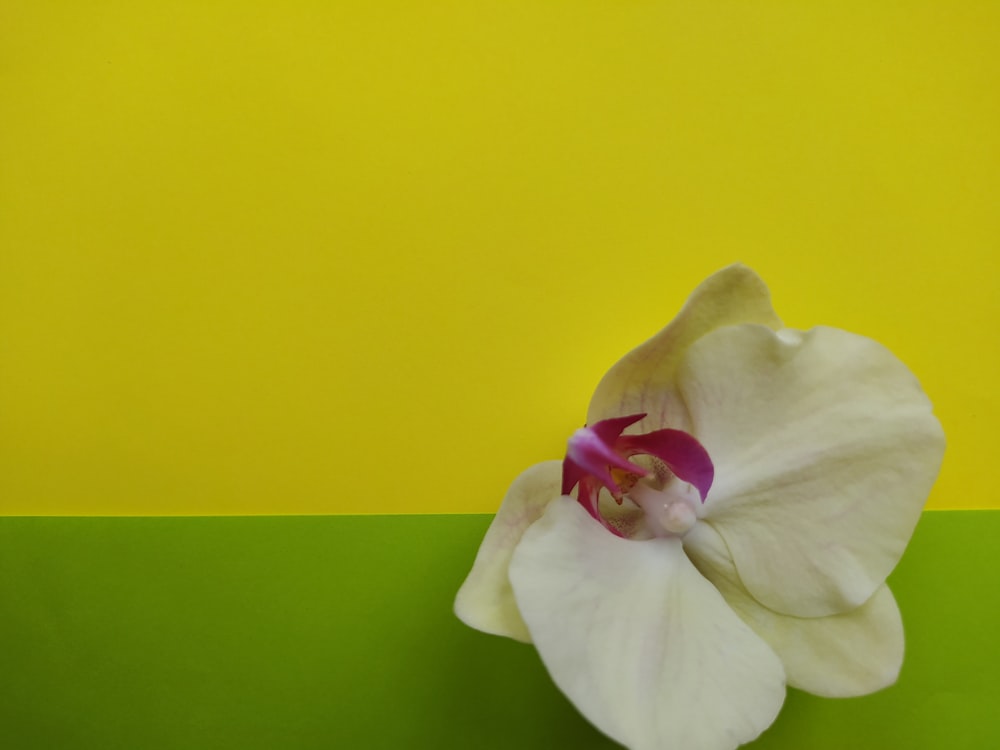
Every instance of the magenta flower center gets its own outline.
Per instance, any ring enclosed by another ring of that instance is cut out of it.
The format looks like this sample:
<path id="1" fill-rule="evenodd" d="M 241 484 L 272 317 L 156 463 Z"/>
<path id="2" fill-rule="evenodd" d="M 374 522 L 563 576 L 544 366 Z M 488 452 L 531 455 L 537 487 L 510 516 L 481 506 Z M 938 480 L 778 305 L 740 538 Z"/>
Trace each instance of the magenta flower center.
<path id="1" fill-rule="evenodd" d="M 694 523 L 694 511 L 684 502 L 666 503 L 644 502 L 655 491 L 651 485 L 643 481 L 651 472 L 630 459 L 638 455 L 651 456 L 676 478 L 694 487 L 703 503 L 711 487 L 714 476 L 714 467 L 706 450 L 694 437 L 680 430 L 664 429 L 636 435 L 624 435 L 624 430 L 644 418 L 646 414 L 637 414 L 600 421 L 577 430 L 569 440 L 563 465 L 562 494 L 568 495 L 578 486 L 577 500 L 597 521 L 619 536 L 624 535 L 604 518 L 599 508 L 600 491 L 605 488 L 619 505 L 627 494 L 649 513 L 656 513 L 658 524 L 671 533 L 683 533 Z"/>

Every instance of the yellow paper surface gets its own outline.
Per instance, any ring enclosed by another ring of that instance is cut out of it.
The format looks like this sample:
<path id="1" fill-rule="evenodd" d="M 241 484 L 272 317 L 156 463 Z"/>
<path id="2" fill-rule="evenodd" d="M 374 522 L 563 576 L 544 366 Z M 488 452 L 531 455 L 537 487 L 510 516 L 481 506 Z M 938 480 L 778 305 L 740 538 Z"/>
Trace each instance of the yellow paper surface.
<path id="1" fill-rule="evenodd" d="M 613 361 L 667 323 L 699 280 L 732 261 L 748 262 L 770 283 L 777 309 L 790 326 L 835 325 L 881 340 L 910 365 L 934 401 L 949 438 L 949 451 L 930 508 L 998 507 L 994 450 L 1000 370 L 996 345 L 1000 158 L 1000 4 L 956 3 L 250 2 L 5 3 L 0 21 L 0 513 L 397 513 L 492 511 L 512 477 L 532 462 L 561 456 L 564 438 L 582 422 L 590 392 Z"/>

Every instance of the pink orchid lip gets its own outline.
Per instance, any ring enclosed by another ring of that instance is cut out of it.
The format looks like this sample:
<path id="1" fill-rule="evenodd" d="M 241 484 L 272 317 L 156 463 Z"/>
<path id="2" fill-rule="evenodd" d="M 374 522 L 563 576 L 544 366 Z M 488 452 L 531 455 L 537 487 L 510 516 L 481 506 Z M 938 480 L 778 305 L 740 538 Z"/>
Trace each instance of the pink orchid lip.
<path id="1" fill-rule="evenodd" d="M 578 501 L 600 523 L 617 535 L 623 535 L 604 519 L 599 510 L 598 501 L 601 488 L 607 489 L 618 503 L 622 504 L 624 492 L 611 473 L 613 468 L 636 481 L 648 475 L 648 470 L 628 460 L 634 455 L 649 455 L 661 460 L 674 475 L 696 487 L 703 503 L 714 481 L 714 466 L 705 448 L 691 435 L 680 430 L 662 429 L 638 435 L 622 435 L 625 429 L 646 417 L 643 413 L 603 420 L 577 430 L 568 441 L 567 452 L 563 463 L 562 494 L 567 495 L 579 484 Z"/>

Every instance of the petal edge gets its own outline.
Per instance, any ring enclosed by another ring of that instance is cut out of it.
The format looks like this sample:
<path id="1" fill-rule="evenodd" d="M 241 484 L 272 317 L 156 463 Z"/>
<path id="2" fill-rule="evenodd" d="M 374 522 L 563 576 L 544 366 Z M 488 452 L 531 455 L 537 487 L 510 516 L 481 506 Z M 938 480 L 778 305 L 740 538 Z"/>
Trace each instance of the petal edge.
<path id="1" fill-rule="evenodd" d="M 548 461 L 531 467 L 516 478 L 509 489 L 480 546 L 471 570 L 456 595 L 454 609 L 456 616 L 469 626 L 487 633 L 508 637 L 527 643 L 531 643 L 531 637 L 518 610 L 508 576 L 508 570 L 513 552 L 526 529 L 542 515 L 550 502 L 559 496 L 562 466 L 561 461 Z"/>
<path id="2" fill-rule="evenodd" d="M 716 586 L 733 609 L 775 652 L 784 664 L 788 685 L 820 696 L 836 698 L 861 696 L 883 689 L 895 683 L 902 664 L 904 653 L 904 636 L 900 613 L 891 591 L 883 584 L 868 601 L 856 609 L 841 614 L 817 618 L 799 618 L 774 612 L 753 599 L 740 580 L 723 540 L 709 524 L 700 523 L 685 538 L 685 548 L 698 570 Z"/>
<path id="3" fill-rule="evenodd" d="M 742 264 L 733 264 L 708 277 L 691 294 L 678 314 L 668 325 L 651 338 L 628 353 L 609 370 L 600 381 L 590 402 L 586 420 L 588 424 L 624 414 L 648 413 L 647 417 L 631 432 L 647 432 L 666 427 L 689 431 L 684 409 L 674 393 L 675 374 L 687 348 L 701 337 L 722 326 L 749 323 L 760 324 L 777 330 L 782 324 L 771 304 L 769 291 L 765 283 L 753 270 Z"/>
<path id="4" fill-rule="evenodd" d="M 755 599 L 774 611 L 802 617 L 820 617 L 854 609 L 868 600 L 894 567 L 911 536 L 940 467 L 944 446 L 943 434 L 929 402 L 912 373 L 889 351 L 870 339 L 829 327 L 776 333 L 764 327 L 747 325 L 718 329 L 692 345 L 679 373 L 679 389 L 693 420 L 693 434 L 701 441 L 715 462 L 716 480 L 703 514 L 726 541 L 742 581 Z"/>
<path id="5" fill-rule="evenodd" d="M 569 497 L 552 502 L 544 516 L 526 532 L 513 557 L 509 573 L 517 601 L 541 657 L 554 681 L 573 703 L 599 730 L 633 750 L 659 750 L 666 747 L 730 750 L 757 737 L 775 719 L 785 696 L 783 667 L 776 655 L 728 606 L 719 592 L 690 564 L 677 538 L 633 542 L 609 534 Z"/>

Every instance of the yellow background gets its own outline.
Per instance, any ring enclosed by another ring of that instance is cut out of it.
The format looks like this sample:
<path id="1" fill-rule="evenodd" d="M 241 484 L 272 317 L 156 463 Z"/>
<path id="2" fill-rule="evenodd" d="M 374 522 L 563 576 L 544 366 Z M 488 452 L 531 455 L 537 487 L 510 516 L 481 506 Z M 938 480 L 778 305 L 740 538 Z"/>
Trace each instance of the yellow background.
<path id="1" fill-rule="evenodd" d="M 615 360 L 667 322 L 701 278 L 738 259 L 764 275 L 786 324 L 830 324 L 880 339 L 912 367 L 933 399 L 950 440 L 945 466 L 929 507 L 1000 507 L 997 491 L 997 303 L 1000 149 L 1000 4 L 992 2 L 281 2 L 6 2 L 0 9 L 0 513 L 145 513 L 492 512 L 512 476 L 531 463 L 561 455 L 564 437 L 581 422 L 592 387 Z"/>

